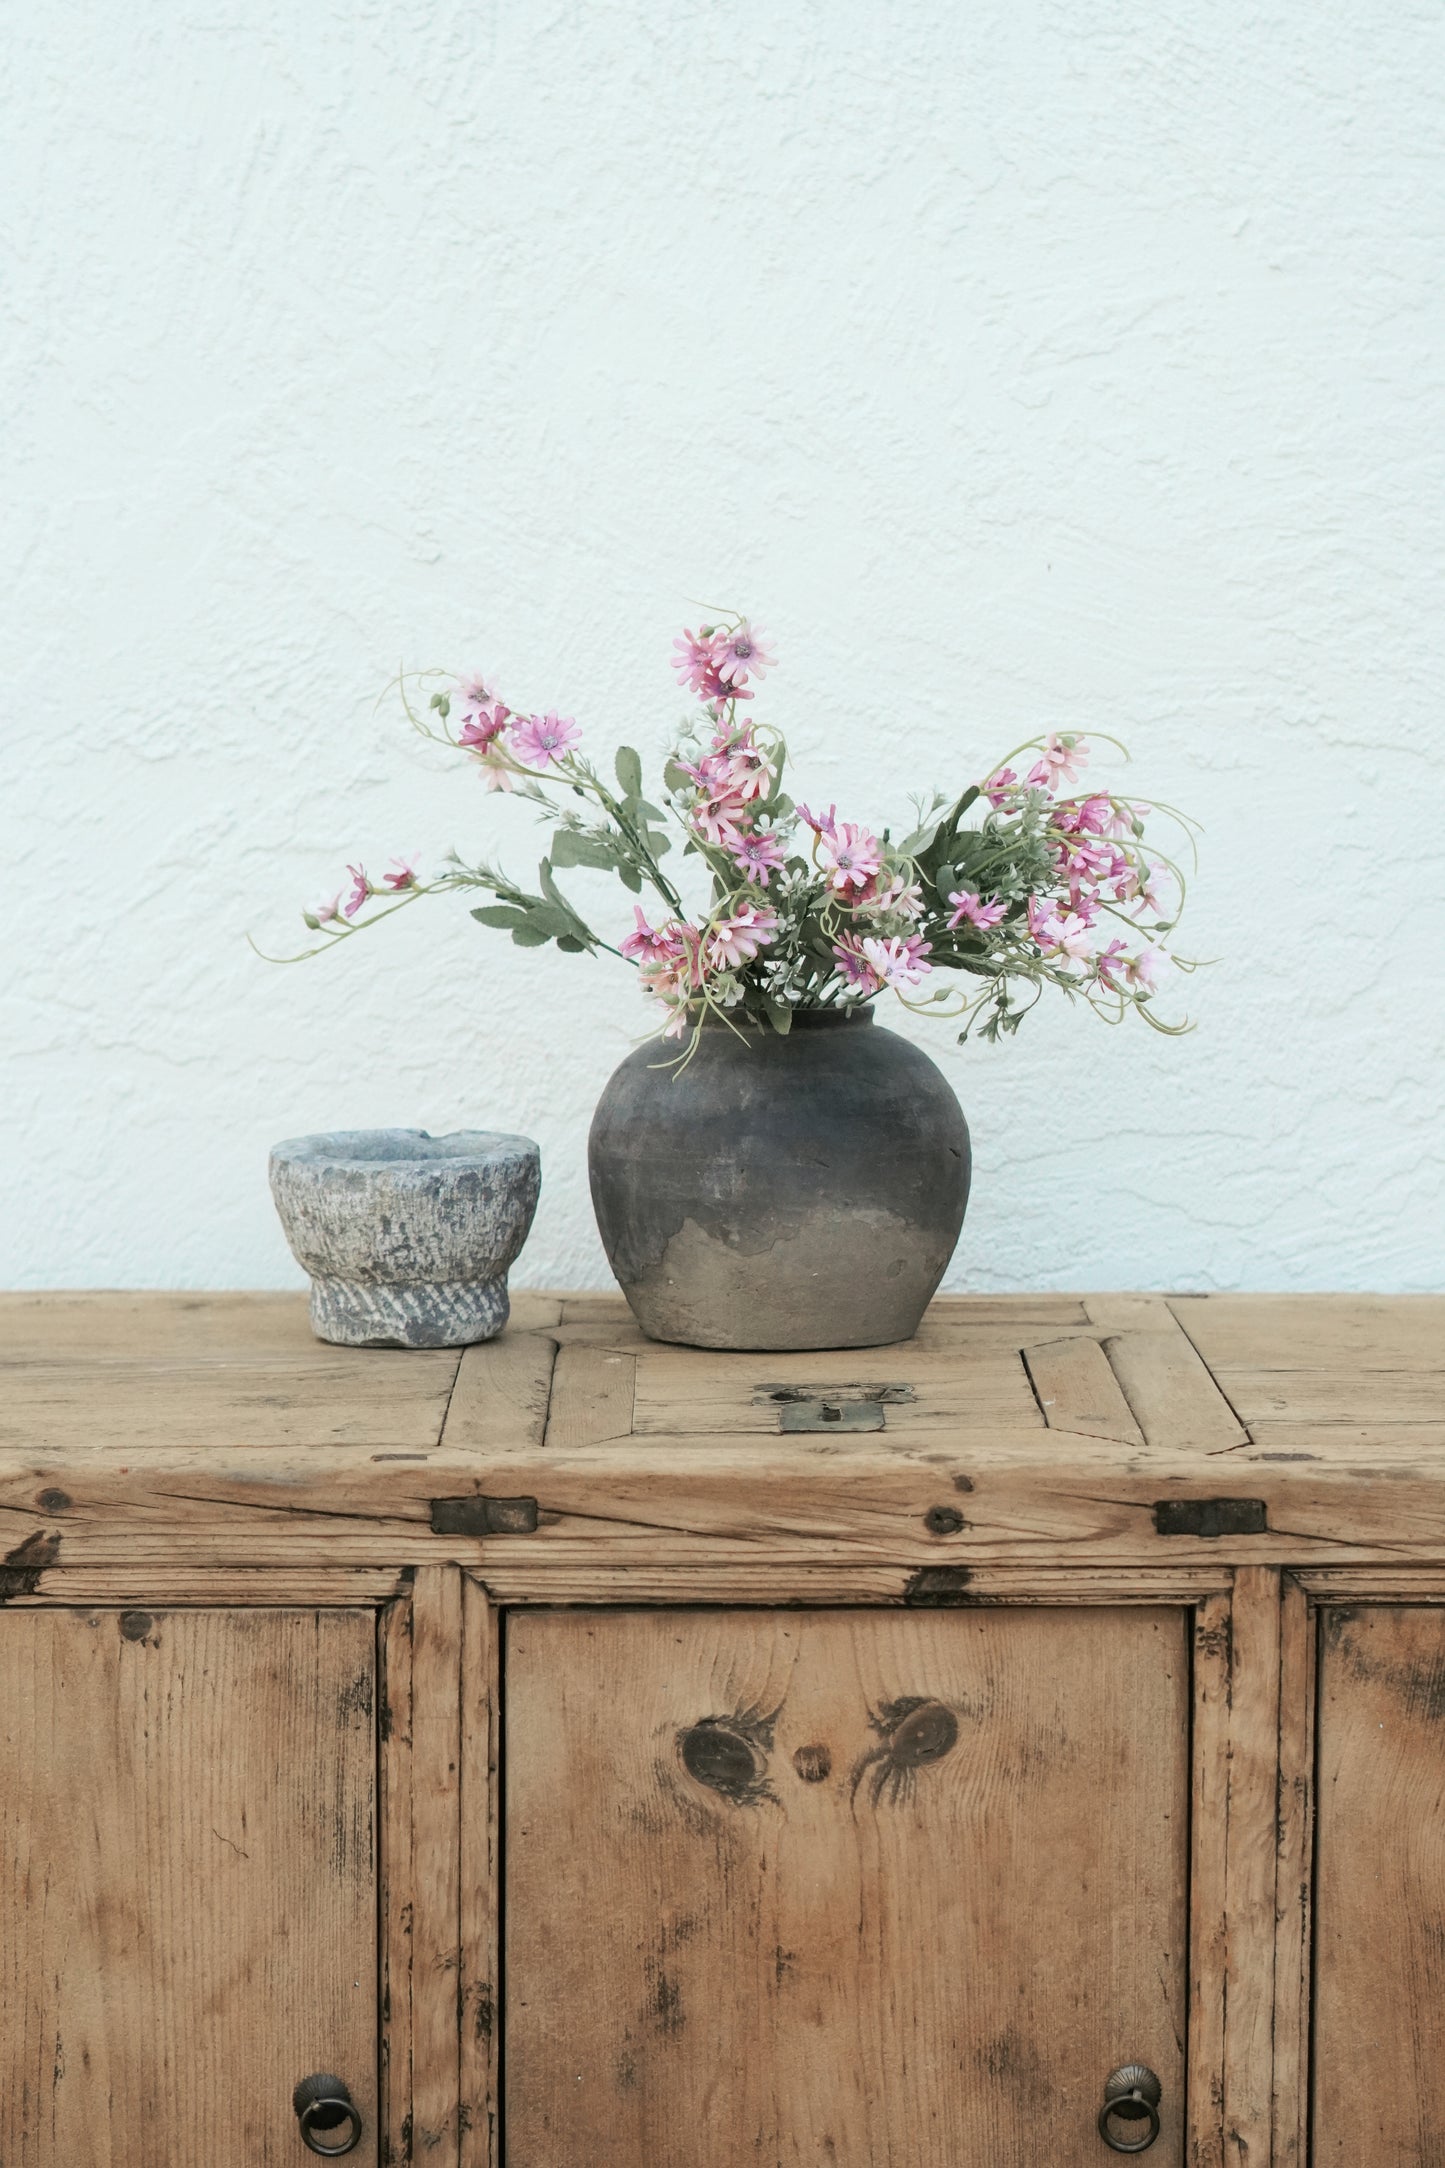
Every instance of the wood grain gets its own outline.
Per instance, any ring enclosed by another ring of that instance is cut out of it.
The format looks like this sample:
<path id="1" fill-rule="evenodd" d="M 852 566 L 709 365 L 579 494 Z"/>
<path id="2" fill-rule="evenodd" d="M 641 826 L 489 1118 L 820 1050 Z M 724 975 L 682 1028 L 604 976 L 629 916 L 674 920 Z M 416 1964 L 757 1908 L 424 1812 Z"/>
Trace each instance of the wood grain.
<path id="1" fill-rule="evenodd" d="M 1445 2098 L 1439 2075 L 1445 2060 L 1445 1615 L 1436 1610 L 1368 1606 L 1327 1610 L 1321 1615 L 1318 1761 L 1313 2168 L 1358 2168 L 1359 2163 L 1428 2164 L 1445 2159 Z"/>
<path id="2" fill-rule="evenodd" d="M 1090 1337 L 1075 1336 L 1026 1346 L 1021 1352 L 1045 1421 L 1051 1429 L 1101 1437 L 1141 1447 L 1145 1441 L 1102 1346 Z"/>
<path id="3" fill-rule="evenodd" d="M 410 1590 L 378 1614 L 379 1844 L 380 1908 L 379 2168 L 400 2168 L 412 2158 L 412 1896 L 414 1877 L 412 1822 L 412 1607 Z"/>
<path id="4" fill-rule="evenodd" d="M 423 1567 L 416 1574 L 411 1607 L 412 1627 L 412 1932 L 412 2148 L 418 2160 L 457 2164 L 459 2143 L 460 1859 L 459 1825 L 462 1619 L 461 1575 L 447 1568 Z"/>
<path id="5" fill-rule="evenodd" d="M 1227 1903 L 1224 2159 L 1230 2168 L 1249 2168 L 1270 2158 L 1273 2123 L 1274 1962 L 1276 1941 L 1277 1785 L 1280 1704 L 1280 1582 L 1273 1568 L 1245 1567 L 1237 1570 L 1231 1610 L 1227 1827 Z"/>
<path id="6" fill-rule="evenodd" d="M 1190 1962 L 1188 2046 L 1187 2160 L 1190 2168 L 1222 2168 L 1224 2153 L 1226 1974 L 1229 1937 L 1227 1867 L 1231 1656 L 1230 1593 L 1208 1595 L 1196 1609 L 1193 1637 L 1193 1727 L 1190 1886 Z"/>
<path id="7" fill-rule="evenodd" d="M 441 1438 L 445 1448 L 472 1451 L 540 1447 L 545 1434 L 557 1342 L 547 1334 L 521 1332 L 514 1327 L 492 1342 L 463 1350 Z"/>
<path id="8" fill-rule="evenodd" d="M 1277 1831 L 1274 2068 L 1274 2168 L 1306 2168 L 1308 2152 L 1309 2031 L 1312 1984 L 1310 1976 L 1316 1623 L 1307 1596 L 1297 1580 L 1284 1576 L 1280 1614 L 1280 1742 Z"/>
<path id="9" fill-rule="evenodd" d="M 290 2095 L 298 2078 L 320 2069 L 344 2076 L 365 2116 L 366 2134 L 352 2161 L 375 2163 L 376 1971 L 374 1616 L 371 1612 L 90 1611 L 15 1612 L 0 1618 L 0 2154 L 8 2168 L 154 2168 L 157 2162 L 205 2161 L 219 2168 L 292 2168 L 301 2150 Z"/>
<path id="10" fill-rule="evenodd" d="M 1153 2159 L 1182 2161 L 1188 1654 L 1181 1611 L 894 1614 L 516 1614 L 508 1638 L 507 2103 L 510 2157 L 518 2166 L 584 2160 L 601 2168 L 696 2168 L 702 2131 L 710 2168 L 786 2160 L 865 2168 L 956 2168 L 960 2159 L 1093 2162 L 1102 2081 L 1114 2063 L 1140 2056 L 1165 2080 L 1165 2131 Z M 728 1719 L 756 1743 L 758 1781 L 732 1798 L 698 1781 L 679 1757 L 679 1735 L 707 1718 Z M 932 1765 L 907 1766 L 899 1717 L 915 1699 L 948 1710 L 958 1741 Z"/>
<path id="11" fill-rule="evenodd" d="M 462 1580 L 462 1708 L 459 1806 L 460 1824 L 460 2168 L 496 2168 L 502 2158 L 499 2085 L 501 2049 L 500 2002 L 500 1879 L 501 1833 L 499 1774 L 501 1711 L 501 1625 L 485 1590 L 471 1577 Z"/>
<path id="12" fill-rule="evenodd" d="M 637 1361 L 632 1354 L 574 1344 L 560 1347 L 554 1372 L 545 1443 L 551 1448 L 590 1446 L 630 1436 L 634 1425 L 634 1401 Z"/>

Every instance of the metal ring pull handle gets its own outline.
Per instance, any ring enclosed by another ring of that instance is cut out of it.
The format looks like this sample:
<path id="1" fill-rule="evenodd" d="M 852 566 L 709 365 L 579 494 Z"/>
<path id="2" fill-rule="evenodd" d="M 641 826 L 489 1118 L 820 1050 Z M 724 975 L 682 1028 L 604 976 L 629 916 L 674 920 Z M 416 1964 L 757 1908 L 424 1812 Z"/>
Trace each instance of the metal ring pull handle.
<path id="1" fill-rule="evenodd" d="M 1158 2137 L 1161 2126 L 1158 2105 L 1162 2096 L 1162 2085 L 1156 2074 L 1146 2066 L 1135 2063 L 1120 2067 L 1111 2073 L 1105 2083 L 1104 2102 L 1098 2121 L 1099 2133 L 1108 2147 L 1118 2153 L 1138 2153 L 1147 2150 Z M 1124 2135 L 1113 2127 L 1115 2123 L 1130 2125 L 1143 2123 L 1146 2127 L 1140 2134 Z"/>
<path id="2" fill-rule="evenodd" d="M 363 2134 L 362 2118 L 344 2081 L 330 2073 L 317 2073 L 300 2080 L 293 2093 L 293 2106 L 299 2121 L 301 2138 L 307 2149 L 316 2154 L 328 2157 L 344 2155 L 356 2147 Z"/>

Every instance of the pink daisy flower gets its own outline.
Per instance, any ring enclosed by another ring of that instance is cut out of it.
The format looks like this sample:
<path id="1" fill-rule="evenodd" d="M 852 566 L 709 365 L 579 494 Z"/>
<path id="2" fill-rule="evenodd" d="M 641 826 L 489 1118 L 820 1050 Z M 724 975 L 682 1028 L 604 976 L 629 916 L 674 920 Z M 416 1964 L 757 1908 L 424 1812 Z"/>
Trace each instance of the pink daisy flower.
<path id="1" fill-rule="evenodd" d="M 700 695 L 715 696 L 720 690 L 719 666 L 722 652 L 722 636 L 714 632 L 695 633 L 686 629 L 673 643 L 674 652 L 673 667 L 679 682 L 687 689 Z"/>
<path id="2" fill-rule="evenodd" d="M 1095 970 L 1100 981 L 1112 991 L 1123 992 L 1125 984 L 1125 942 L 1121 939 L 1114 939 L 1095 957 Z"/>
<path id="3" fill-rule="evenodd" d="M 799 819 L 820 836 L 832 836 L 836 825 L 836 805 L 830 806 L 827 813 L 822 815 L 815 815 L 806 805 L 799 803 L 796 809 Z"/>
<path id="4" fill-rule="evenodd" d="M 581 733 L 574 719 L 561 717 L 550 711 L 544 715 L 527 717 L 515 723 L 512 730 L 512 745 L 517 757 L 525 766 L 538 769 L 558 765 L 580 741 Z"/>
<path id="5" fill-rule="evenodd" d="M 717 636 L 718 653 L 717 671 L 724 684 L 729 686 L 746 684 L 750 676 L 760 677 L 776 664 L 776 658 L 767 644 L 770 636 L 744 619 L 734 631 Z"/>
<path id="6" fill-rule="evenodd" d="M 408 860 L 394 857 L 389 863 L 392 869 L 383 876 L 384 884 L 394 891 L 403 891 L 416 886 L 415 858 Z"/>
<path id="7" fill-rule="evenodd" d="M 477 711 L 464 722 L 458 734 L 458 742 L 461 746 L 475 750 L 485 750 L 501 732 L 512 712 L 499 702 L 490 708 Z"/>
<path id="8" fill-rule="evenodd" d="M 488 685 L 481 673 L 474 672 L 460 679 L 450 694 L 451 708 L 464 724 L 481 719 L 499 704 L 496 690 Z"/>
<path id="9" fill-rule="evenodd" d="M 1156 990 L 1159 979 L 1169 966 L 1169 957 L 1158 947 L 1146 947 L 1136 956 L 1125 961 L 1124 973 L 1130 987 L 1145 994 L 1151 994 Z"/>
<path id="10" fill-rule="evenodd" d="M 857 824 L 838 823 L 826 831 L 819 830 L 818 857 L 827 874 L 828 883 L 837 893 L 844 894 L 850 889 L 861 889 L 879 872 L 881 864 L 881 847 L 872 833 Z"/>
<path id="11" fill-rule="evenodd" d="M 932 966 L 924 960 L 931 951 L 931 945 L 920 936 L 896 937 L 885 939 L 865 937 L 860 944 L 862 952 L 881 984 L 897 988 L 915 986 L 931 972 Z"/>
<path id="12" fill-rule="evenodd" d="M 1086 742 L 1080 737 L 1067 742 L 1056 733 L 1049 733 L 1043 752 L 1026 779 L 1029 785 L 1052 790 L 1060 780 L 1074 786 L 1079 780 L 1077 770 L 1087 765 L 1089 756 Z"/>
<path id="13" fill-rule="evenodd" d="M 730 792 L 723 791 L 696 802 L 689 812 L 688 818 L 701 837 L 712 846 L 733 850 L 741 839 L 742 832 L 738 824 L 744 815 L 743 802 Z"/>
<path id="14" fill-rule="evenodd" d="M 1019 786 L 1018 776 L 1012 768 L 1003 767 L 980 786 L 981 791 L 997 809 L 1008 803 L 1016 793 Z"/>
<path id="15" fill-rule="evenodd" d="M 635 931 L 620 942 L 620 953 L 626 959 L 641 963 L 676 959 L 682 952 L 682 945 L 678 938 L 675 923 L 656 930 L 649 925 L 642 906 L 635 905 Z"/>
<path id="16" fill-rule="evenodd" d="M 833 944 L 832 952 L 841 975 L 853 989 L 871 993 L 878 991 L 880 983 L 868 958 L 864 955 L 860 938 L 855 935 L 850 935 Z"/>
<path id="17" fill-rule="evenodd" d="M 735 969 L 752 960 L 776 935 L 779 923 L 776 914 L 765 907 L 746 906 L 713 926 L 707 940 L 705 953 L 707 970 Z"/>
<path id="18" fill-rule="evenodd" d="M 955 930 L 966 922 L 979 930 L 987 930 L 1000 922 L 1006 914 L 1006 905 L 996 897 L 985 904 L 979 895 L 966 891 L 950 893 L 948 900 L 955 908 L 948 922 L 949 930 Z"/>
<path id="19" fill-rule="evenodd" d="M 765 889 L 769 886 L 771 872 L 784 866 L 784 854 L 775 836 L 768 832 L 756 831 L 739 835 L 729 849 L 735 863 L 744 874 Z"/>
<path id="20" fill-rule="evenodd" d="M 374 891 L 368 877 L 362 867 L 348 865 L 347 871 L 352 876 L 353 886 L 344 906 L 344 915 L 349 919 L 353 919 Z"/>

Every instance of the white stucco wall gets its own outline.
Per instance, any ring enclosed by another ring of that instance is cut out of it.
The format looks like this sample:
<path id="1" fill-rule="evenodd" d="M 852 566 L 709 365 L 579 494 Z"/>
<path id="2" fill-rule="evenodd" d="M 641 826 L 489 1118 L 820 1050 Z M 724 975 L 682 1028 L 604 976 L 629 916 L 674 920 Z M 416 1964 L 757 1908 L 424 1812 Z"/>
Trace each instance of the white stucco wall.
<path id="1" fill-rule="evenodd" d="M 1189 805 L 1207 827 L 1189 935 L 1217 964 L 1188 988 L 1198 1032 L 1177 1045 L 1052 1007 L 998 1051 L 913 1023 L 952 1077 L 975 1130 L 976 1188 L 953 1285 L 1418 1288 L 1444 1285 L 1440 1160 L 1445 305 L 1441 297 L 1445 10 L 1416 0 L 918 0 L 739 5 L 163 0 L 132 10 L 57 2 L 18 21 L 5 141 L 4 707 L 0 1285 L 264 1285 L 296 1282 L 264 1185 L 267 1143 L 296 1131 L 383 1122 L 521 1128 L 542 1140 L 545 1195 L 522 1279 L 602 1283 L 583 1165 L 591 1103 L 642 1020 L 623 967 L 515 950 L 442 901 L 308 969 L 270 970 L 244 943 L 287 944 L 298 908 L 357 855 L 488 847 L 529 873 L 540 839 L 529 818 L 417 746 L 376 690 L 399 663 L 491 664 L 509 694 L 660 754 L 682 709 L 665 661 L 689 596 L 750 607 L 777 635 L 784 660 L 759 710 L 789 730 L 804 796 L 896 821 L 910 791 L 969 779 L 1033 726 L 1108 728 L 1133 744 L 1137 787 Z"/>

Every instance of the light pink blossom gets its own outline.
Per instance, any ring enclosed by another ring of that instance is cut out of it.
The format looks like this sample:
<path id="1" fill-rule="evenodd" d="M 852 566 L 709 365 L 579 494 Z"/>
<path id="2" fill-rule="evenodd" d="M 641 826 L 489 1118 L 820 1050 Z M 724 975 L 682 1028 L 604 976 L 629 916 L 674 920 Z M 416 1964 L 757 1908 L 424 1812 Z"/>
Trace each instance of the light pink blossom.
<path id="1" fill-rule="evenodd" d="M 1089 934 L 1090 922 L 1080 914 L 1071 913 L 1050 918 L 1041 932 L 1034 934 L 1045 953 L 1078 961 L 1087 960 L 1091 953 Z"/>
<path id="2" fill-rule="evenodd" d="M 722 635 L 707 629 L 698 634 L 686 629 L 673 643 L 674 651 L 673 668 L 680 683 L 696 694 L 714 696 L 720 690 L 719 666 L 722 656 Z"/>
<path id="3" fill-rule="evenodd" d="M 722 791 L 699 800 L 689 809 L 688 819 L 704 840 L 715 847 L 733 850 L 741 840 L 742 832 L 740 824 L 746 817 L 742 801 L 730 791 Z"/>
<path id="4" fill-rule="evenodd" d="M 1019 785 L 1018 775 L 1012 768 L 1003 767 L 980 786 L 981 793 L 988 798 L 996 810 L 1016 795 Z"/>
<path id="5" fill-rule="evenodd" d="M 964 890 L 950 893 L 948 900 L 955 908 L 948 922 L 949 930 L 955 930 L 966 923 L 980 930 L 987 930 L 1000 923 L 1006 913 L 1006 904 L 996 897 L 985 904 L 978 894 Z"/>
<path id="6" fill-rule="evenodd" d="M 363 867 L 348 865 L 347 871 L 352 876 L 353 886 L 344 906 L 344 915 L 349 919 L 354 918 L 367 900 L 375 892 Z"/>
<path id="7" fill-rule="evenodd" d="M 910 883 L 902 873 L 895 873 L 884 882 L 875 882 L 871 896 L 865 896 L 869 913 L 879 915 L 887 914 L 911 920 L 919 918 L 923 911 L 922 891 L 918 883 Z"/>
<path id="8" fill-rule="evenodd" d="M 865 937 L 860 944 L 862 953 L 881 984 L 897 988 L 914 986 L 932 971 L 932 966 L 924 960 L 931 951 L 931 944 L 916 936 L 887 938 Z"/>
<path id="9" fill-rule="evenodd" d="M 1116 882 L 1115 896 L 1119 902 L 1135 902 L 1139 915 L 1163 917 L 1165 907 L 1158 885 L 1167 870 L 1156 862 L 1142 868 L 1130 865 Z"/>
<path id="10" fill-rule="evenodd" d="M 753 960 L 762 948 L 770 943 L 777 933 L 779 922 L 777 915 L 766 907 L 744 906 L 730 916 L 719 921 L 711 928 L 705 946 L 705 965 L 708 970 L 735 969 Z"/>
<path id="11" fill-rule="evenodd" d="M 640 964 L 640 977 L 645 991 L 665 1001 L 685 1001 L 696 992 L 701 982 L 701 936 L 698 929 L 685 922 L 672 920 L 660 931 L 671 940 L 671 948 Z"/>
<path id="12" fill-rule="evenodd" d="M 771 872 L 783 868 L 784 855 L 776 836 L 763 830 L 740 834 L 729 848 L 735 863 L 743 873 L 765 889 L 769 886 Z"/>
<path id="13" fill-rule="evenodd" d="M 818 858 L 826 873 L 829 886 L 839 894 L 863 888 L 879 871 L 881 864 L 881 846 L 871 832 L 859 825 L 845 822 L 835 824 L 826 831 L 819 829 Z"/>
<path id="14" fill-rule="evenodd" d="M 478 756 L 478 767 L 484 788 L 491 792 L 512 793 L 515 789 L 515 772 L 498 757 L 494 749 Z"/>
<path id="15" fill-rule="evenodd" d="M 674 959 L 683 953 L 675 922 L 657 930 L 649 926 L 642 905 L 635 905 L 634 911 L 636 925 L 635 931 L 620 942 L 620 953 L 626 959 L 640 963 Z"/>
<path id="16" fill-rule="evenodd" d="M 1145 994 L 1152 994 L 1157 988 L 1159 979 L 1168 968 L 1170 960 L 1164 951 L 1157 947 L 1145 947 L 1134 957 L 1127 960 L 1124 967 L 1126 979 L 1132 988 Z"/>
<path id="17" fill-rule="evenodd" d="M 580 742 L 581 732 L 574 720 L 549 711 L 546 715 L 526 717 L 515 723 L 512 730 L 512 745 L 518 759 L 527 767 L 539 769 L 557 765 Z"/>
<path id="18" fill-rule="evenodd" d="M 1077 771 L 1088 764 L 1088 746 L 1082 738 L 1074 738 L 1068 743 L 1056 733 L 1050 733 L 1041 756 L 1026 779 L 1029 785 L 1052 790 L 1060 780 L 1075 786 L 1079 779 Z"/>
<path id="19" fill-rule="evenodd" d="M 719 635 L 718 673 L 726 686 L 746 684 L 750 676 L 760 677 L 769 669 L 775 666 L 776 658 L 768 646 L 768 635 L 744 619 L 734 631 Z"/>
<path id="20" fill-rule="evenodd" d="M 774 779 L 774 768 L 761 750 L 755 744 L 749 734 L 738 741 L 725 755 L 725 771 L 729 786 L 745 801 L 767 797 Z"/>
<path id="21" fill-rule="evenodd" d="M 826 814 L 816 816 L 806 805 L 799 803 L 796 809 L 799 819 L 821 836 L 832 836 L 836 825 L 836 805 L 830 806 Z"/>
<path id="22" fill-rule="evenodd" d="M 415 859 L 393 858 L 390 862 L 391 869 L 383 876 L 384 884 L 394 891 L 406 890 L 416 886 Z"/>
<path id="23" fill-rule="evenodd" d="M 481 674 L 474 672 L 460 679 L 450 694 L 451 705 L 463 724 L 481 720 L 500 704 L 495 689 L 489 686 Z"/>
<path id="24" fill-rule="evenodd" d="M 339 890 L 332 897 L 322 899 L 313 905 L 309 914 L 321 925 L 333 922 L 340 916 L 343 891 Z"/>

